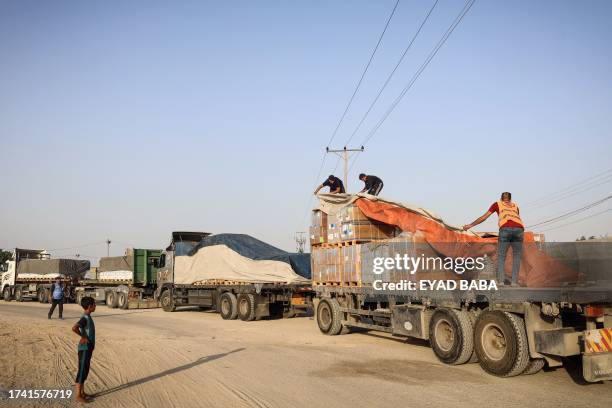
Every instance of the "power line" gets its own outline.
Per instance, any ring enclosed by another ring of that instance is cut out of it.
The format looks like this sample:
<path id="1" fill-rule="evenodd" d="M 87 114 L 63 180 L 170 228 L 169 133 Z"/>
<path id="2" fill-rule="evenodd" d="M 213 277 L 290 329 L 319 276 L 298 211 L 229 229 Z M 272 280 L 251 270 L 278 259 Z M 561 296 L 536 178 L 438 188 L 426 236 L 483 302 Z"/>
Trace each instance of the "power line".
<path id="1" fill-rule="evenodd" d="M 602 214 L 612 211 L 612 209 L 608 209 L 603 211 L 602 211 L 580 219 L 564 224 L 554 227 L 547 229 L 539 231 L 541 232 L 545 232 L 549 231 L 554 230 L 578 223 L 588 219 L 593 218 Z"/>
<path id="2" fill-rule="evenodd" d="M 104 244 L 107 243 L 104 241 L 101 241 L 97 242 L 85 244 L 69 247 L 52 249 L 48 249 L 47 251 L 60 251 L 67 250 L 78 249 L 86 247 Z"/>
<path id="3" fill-rule="evenodd" d="M 344 111 L 339 120 L 331 137 L 327 145 L 329 147 L 336 135 L 346 115 L 356 95 L 369 68 L 378 49 L 397 8 L 400 0 L 397 0 L 393 8 L 391 13 L 388 18 L 381 34 L 376 45 L 371 54 L 368 62 L 364 69 L 362 74 L 348 102 Z"/>
<path id="4" fill-rule="evenodd" d="M 591 186 L 595 187 L 602 184 L 606 183 L 611 180 L 612 174 L 612 169 L 609 169 L 603 172 L 587 178 L 562 189 L 551 193 L 532 201 L 525 203 L 522 207 L 530 207 L 547 201 L 554 200 L 565 195 L 570 194 L 568 197 L 572 195 L 572 193 L 587 186 Z"/>
<path id="5" fill-rule="evenodd" d="M 361 145 L 366 145 L 376 133 L 405 95 L 412 87 L 416 81 L 451 35 L 467 13 L 472 7 L 476 0 L 467 0 L 465 5 L 428 56 L 423 64 L 419 68 L 412 78 L 379 121 L 372 129 Z"/>
<path id="6" fill-rule="evenodd" d="M 585 192 L 592 189 L 605 184 L 612 182 L 612 174 L 606 178 L 593 183 L 593 182 L 576 189 L 572 190 L 566 194 L 560 196 L 555 199 L 551 199 L 538 205 L 526 206 L 534 210 L 546 207 L 550 205 L 571 197 Z"/>
<path id="7" fill-rule="evenodd" d="M 537 226 L 551 223 L 565 219 L 574 215 L 578 214 L 587 210 L 603 203 L 612 198 L 612 194 L 608 196 L 603 198 L 599 200 L 589 204 L 585 205 L 585 206 L 569 212 L 541 222 L 527 226 L 526 228 L 531 228 Z"/>
<path id="8" fill-rule="evenodd" d="M 356 127 L 345 144 L 345 146 L 348 145 L 355 135 L 359 130 L 366 119 L 384 91 L 389 83 L 408 52 L 411 48 L 416 39 L 438 3 L 439 0 L 435 0 L 435 1 L 418 28 L 418 29 L 403 52 L 395 66 L 391 72 L 388 76 L 383 85 L 365 113 L 364 114 Z"/>

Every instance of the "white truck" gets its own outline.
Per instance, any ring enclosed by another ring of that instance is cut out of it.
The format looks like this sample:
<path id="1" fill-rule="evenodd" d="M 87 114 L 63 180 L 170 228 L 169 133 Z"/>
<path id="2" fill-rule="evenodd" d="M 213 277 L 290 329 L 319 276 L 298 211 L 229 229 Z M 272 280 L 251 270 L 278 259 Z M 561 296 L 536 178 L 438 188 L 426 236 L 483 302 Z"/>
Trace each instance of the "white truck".
<path id="1" fill-rule="evenodd" d="M 68 301 L 74 300 L 74 288 L 79 280 L 90 267 L 90 262 L 85 260 L 59 259 L 53 259 L 46 250 L 14 248 L 11 259 L 1 266 L 2 270 L 0 292 L 4 301 L 12 301 L 37 300 L 42 303 L 48 303 L 51 297 L 50 288 L 56 279 L 60 278 L 65 286 L 65 294 L 64 299 Z"/>

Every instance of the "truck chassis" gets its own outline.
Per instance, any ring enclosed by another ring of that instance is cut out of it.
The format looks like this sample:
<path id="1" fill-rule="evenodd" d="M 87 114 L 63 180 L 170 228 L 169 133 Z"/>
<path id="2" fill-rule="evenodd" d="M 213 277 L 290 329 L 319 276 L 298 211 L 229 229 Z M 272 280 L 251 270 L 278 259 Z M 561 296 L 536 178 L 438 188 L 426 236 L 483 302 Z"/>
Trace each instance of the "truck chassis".
<path id="1" fill-rule="evenodd" d="M 612 379 L 612 348 L 599 347 L 597 351 L 585 346 L 590 339 L 612 339 L 612 309 L 609 288 L 575 287 L 535 289 L 525 288 L 503 287 L 496 291 L 449 291 L 403 292 L 377 291 L 370 287 L 359 287 L 318 285 L 314 287 L 316 294 L 314 305 L 317 322 L 322 333 L 329 335 L 344 334 L 355 328 L 387 332 L 395 336 L 413 337 L 428 340 L 437 358 L 447 364 L 460 364 L 478 361 L 485 372 L 502 377 L 536 373 L 547 364 L 552 367 L 561 365 L 564 358 L 576 355 L 582 355 L 584 379 L 591 382 Z"/>

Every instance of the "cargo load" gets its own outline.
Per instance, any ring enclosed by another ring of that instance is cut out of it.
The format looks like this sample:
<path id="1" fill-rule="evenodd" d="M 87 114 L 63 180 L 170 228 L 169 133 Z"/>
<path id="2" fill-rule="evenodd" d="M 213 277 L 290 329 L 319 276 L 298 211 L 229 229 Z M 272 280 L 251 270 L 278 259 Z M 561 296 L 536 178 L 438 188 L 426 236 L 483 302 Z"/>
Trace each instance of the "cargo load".
<path id="1" fill-rule="evenodd" d="M 190 255 L 180 255 L 175 257 L 175 266 L 174 283 L 179 284 L 192 285 L 219 282 L 277 283 L 305 283 L 309 280 L 295 273 L 290 264 L 286 262 L 273 260 L 255 260 L 244 256 L 224 245 L 200 246 Z"/>
<path id="2" fill-rule="evenodd" d="M 60 259 L 22 259 L 17 266 L 17 275 L 21 278 L 25 279 L 37 275 L 45 275 L 49 277 L 55 276 L 80 277 L 84 275 L 90 268 L 90 262 L 86 260 Z"/>
<path id="3" fill-rule="evenodd" d="M 279 261 L 288 264 L 292 270 L 303 278 L 310 279 L 311 275 L 310 254 L 306 253 L 291 253 L 280 249 L 246 234 L 238 234 L 224 233 L 204 237 L 197 244 L 182 242 L 176 242 L 176 251 L 177 255 L 193 255 L 200 249 L 209 246 L 224 245 L 242 256 L 254 260 L 260 260 Z"/>

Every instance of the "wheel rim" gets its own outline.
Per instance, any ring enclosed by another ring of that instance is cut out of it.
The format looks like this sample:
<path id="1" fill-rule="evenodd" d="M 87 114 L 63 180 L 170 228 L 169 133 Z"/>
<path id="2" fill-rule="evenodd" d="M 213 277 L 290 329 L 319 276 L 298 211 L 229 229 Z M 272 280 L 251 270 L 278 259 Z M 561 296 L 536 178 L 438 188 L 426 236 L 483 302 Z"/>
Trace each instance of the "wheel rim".
<path id="1" fill-rule="evenodd" d="M 455 339 L 455 332 L 452 326 L 448 320 L 444 319 L 440 319 L 435 325 L 434 330 L 435 340 L 438 347 L 442 350 L 446 352 L 450 351 L 454 343 Z"/>
<path id="2" fill-rule="evenodd" d="M 162 307 L 169 307 L 170 303 L 170 297 L 167 293 L 163 293 L 165 294 L 162 297 Z"/>
<path id="3" fill-rule="evenodd" d="M 240 315 L 245 316 L 248 314 L 249 310 L 249 303 L 247 298 L 242 298 L 240 301 L 239 306 Z"/>
<path id="4" fill-rule="evenodd" d="M 226 316 L 230 314 L 230 303 L 227 297 L 223 297 L 221 301 L 221 313 Z"/>
<path id="5" fill-rule="evenodd" d="M 327 303 L 323 303 L 319 308 L 319 321 L 324 329 L 327 329 L 331 324 L 331 312 L 329 307 Z"/>
<path id="6" fill-rule="evenodd" d="M 501 360 L 504 356 L 506 354 L 507 348 L 506 338 L 501 328 L 493 323 L 489 323 L 482 329 L 481 340 L 482 348 L 485 354 L 490 360 L 497 361 Z"/>

